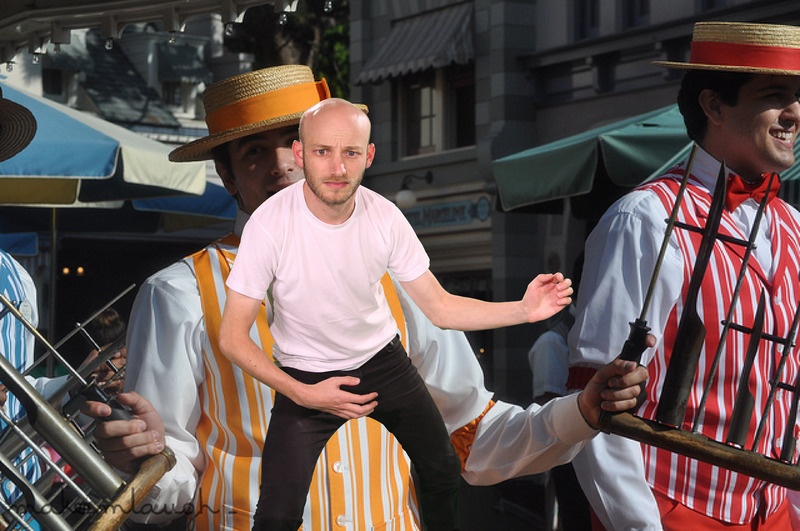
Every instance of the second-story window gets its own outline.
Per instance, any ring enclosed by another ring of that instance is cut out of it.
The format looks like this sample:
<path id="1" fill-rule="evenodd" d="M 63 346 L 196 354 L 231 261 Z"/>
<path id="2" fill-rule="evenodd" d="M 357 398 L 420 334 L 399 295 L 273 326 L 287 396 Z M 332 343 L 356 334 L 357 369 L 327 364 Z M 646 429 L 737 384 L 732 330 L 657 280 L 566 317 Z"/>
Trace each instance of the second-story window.
<path id="1" fill-rule="evenodd" d="M 404 102 L 405 112 L 404 136 L 405 144 L 403 154 L 407 156 L 430 153 L 436 150 L 435 135 L 435 129 L 436 113 L 434 107 L 435 73 L 432 69 L 418 75 L 408 77 L 404 84 L 406 86 Z"/>
<path id="2" fill-rule="evenodd" d="M 393 151 L 397 157 L 408 157 L 436 153 L 475 144 L 475 68 L 473 40 L 473 2 L 459 2 L 394 21 L 389 33 L 364 64 L 356 80 L 357 85 L 390 81 L 392 92 Z"/>
<path id="3" fill-rule="evenodd" d="M 475 144 L 475 96 L 474 63 L 464 65 L 454 65 L 438 69 L 431 69 L 401 78 L 398 83 L 399 90 L 398 113 L 402 118 L 399 122 L 401 127 L 399 153 L 403 156 L 422 155 Z"/>
<path id="4" fill-rule="evenodd" d="M 649 0 L 622 0 L 622 29 L 629 29 L 646 25 L 649 23 L 650 9 L 650 4 Z"/>
<path id="5" fill-rule="evenodd" d="M 599 0 L 575 0 L 574 7 L 575 35 L 575 40 L 582 40 L 599 36 Z"/>
<path id="6" fill-rule="evenodd" d="M 449 94 L 444 100 L 449 103 L 446 107 L 446 114 L 450 118 L 447 130 L 447 140 L 444 144 L 446 148 L 455 148 L 476 145 L 475 112 L 476 102 L 474 73 L 473 64 L 463 66 L 459 65 L 451 65 L 446 72 Z"/>

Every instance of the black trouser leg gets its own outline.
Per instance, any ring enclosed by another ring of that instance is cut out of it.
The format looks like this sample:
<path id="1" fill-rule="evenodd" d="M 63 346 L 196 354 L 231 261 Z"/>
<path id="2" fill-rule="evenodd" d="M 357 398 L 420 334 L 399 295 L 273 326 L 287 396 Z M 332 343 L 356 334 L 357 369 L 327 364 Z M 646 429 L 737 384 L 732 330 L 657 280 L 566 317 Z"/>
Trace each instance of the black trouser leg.
<path id="1" fill-rule="evenodd" d="M 299 406 L 284 396 L 277 393 L 263 450 L 260 495 L 254 518 L 254 531 L 297 531 L 302 522 L 302 515 L 316 463 L 322 450 L 329 439 L 346 420 L 333 415 Z M 293 378 L 299 376 L 292 372 Z"/>

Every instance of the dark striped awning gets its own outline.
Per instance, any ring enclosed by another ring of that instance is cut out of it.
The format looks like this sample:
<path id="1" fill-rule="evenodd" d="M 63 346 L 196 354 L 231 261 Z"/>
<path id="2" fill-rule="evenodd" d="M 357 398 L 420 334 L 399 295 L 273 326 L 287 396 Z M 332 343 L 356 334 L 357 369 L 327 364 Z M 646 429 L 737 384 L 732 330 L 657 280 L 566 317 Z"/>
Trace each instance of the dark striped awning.
<path id="1" fill-rule="evenodd" d="M 357 79 L 357 84 L 377 83 L 383 80 L 425 70 L 429 68 L 440 68 L 454 63 L 461 64 L 467 63 L 474 58 L 472 35 L 472 2 L 454 5 L 443 9 L 428 12 L 409 18 L 398 20 L 394 25 L 378 51 L 367 61 Z"/>

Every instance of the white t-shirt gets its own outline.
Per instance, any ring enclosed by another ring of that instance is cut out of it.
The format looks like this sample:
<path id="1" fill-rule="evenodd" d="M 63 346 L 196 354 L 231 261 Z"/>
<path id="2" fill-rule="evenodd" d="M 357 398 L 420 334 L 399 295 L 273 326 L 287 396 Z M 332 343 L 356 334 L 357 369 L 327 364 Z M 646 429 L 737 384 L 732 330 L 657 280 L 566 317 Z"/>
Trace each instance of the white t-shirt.
<path id="1" fill-rule="evenodd" d="M 237 259 L 227 282 L 230 289 L 252 298 L 264 299 L 269 289 L 276 316 L 271 331 L 275 340 L 274 357 L 283 366 L 314 372 L 351 369 L 359 367 L 390 341 L 397 334 L 397 327 L 383 293 L 380 281 L 388 268 L 399 281 L 412 281 L 429 269 L 429 258 L 404 215 L 390 202 L 378 194 L 361 186 L 356 191 L 354 212 L 346 222 L 338 225 L 329 225 L 316 218 L 307 207 L 303 193 L 304 180 L 278 193 L 256 209 L 244 229 Z"/>

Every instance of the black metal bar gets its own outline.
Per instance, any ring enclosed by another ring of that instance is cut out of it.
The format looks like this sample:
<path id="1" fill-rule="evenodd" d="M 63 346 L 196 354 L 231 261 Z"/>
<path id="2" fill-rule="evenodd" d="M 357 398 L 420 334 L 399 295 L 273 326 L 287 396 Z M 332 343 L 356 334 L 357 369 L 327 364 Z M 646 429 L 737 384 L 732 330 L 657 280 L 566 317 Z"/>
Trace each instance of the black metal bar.
<path id="1" fill-rule="evenodd" d="M 720 168 L 708 217 L 696 258 L 673 347 L 669 364 L 665 374 L 663 388 L 656 411 L 656 417 L 659 422 L 671 426 L 679 426 L 683 424 L 690 391 L 696 372 L 706 332 L 705 326 L 697 311 L 697 298 L 718 234 L 718 230 L 725 202 L 726 182 L 724 163 Z"/>
<path id="2" fill-rule="evenodd" d="M 782 382 L 781 376 L 787 360 L 795 345 L 795 341 L 797 331 L 800 324 L 800 303 L 798 303 L 790 329 L 785 338 L 781 341 L 775 342 L 782 346 L 781 358 L 770 381 L 770 391 L 759 422 L 754 439 L 753 450 L 757 447 L 765 428 L 768 417 L 778 389 L 781 389 L 792 392 L 794 388 Z M 789 430 L 789 433 L 794 434 L 794 430 Z"/>
<path id="3" fill-rule="evenodd" d="M 659 276 L 662 264 L 667 251 L 672 233 L 678 224 L 677 218 L 696 154 L 698 147 L 695 143 L 690 153 L 684 173 L 669 218 L 666 220 L 667 224 L 658 254 L 639 316 L 634 322 L 629 323 L 630 327 L 629 335 L 622 348 L 619 358 L 624 360 L 640 362 L 642 354 L 646 348 L 646 339 L 650 329 L 645 318 L 651 302 L 657 280 Z"/>
<path id="4" fill-rule="evenodd" d="M 794 457 L 797 440 L 795 436 L 795 430 L 797 425 L 798 411 L 798 404 L 800 401 L 800 371 L 795 380 L 793 391 L 792 404 L 784 433 L 783 441 L 780 458 L 782 462 L 790 463 Z"/>
<path id="5" fill-rule="evenodd" d="M 758 352 L 762 334 L 765 308 L 765 294 L 762 290 L 752 326 L 744 363 L 740 375 L 733 409 L 727 432 L 726 442 L 740 447 L 744 447 L 751 421 L 755 402 L 749 386 L 749 382 L 755 358 Z"/>
<path id="6" fill-rule="evenodd" d="M 677 224 L 677 219 L 685 190 L 688 182 L 698 147 L 695 143 L 690 153 L 684 173 L 669 217 L 666 221 L 667 224 L 658 254 L 639 316 L 634 321 L 629 323 L 630 328 L 628 337 L 624 343 L 618 358 L 628 361 L 634 361 L 640 364 L 642 354 L 647 347 L 646 340 L 650 329 L 645 318 L 653 295 L 656 282 L 659 276 L 662 264 L 668 248 L 671 236 Z M 607 419 L 612 413 L 601 411 L 599 422 L 601 426 L 607 424 Z M 639 397 L 643 398 L 643 392 Z"/>
<path id="7" fill-rule="evenodd" d="M 692 431 L 697 432 L 705 417 L 705 406 L 725 348 L 728 330 L 734 326 L 733 317 L 752 253 L 755 248 L 755 242 L 766 207 L 768 200 L 767 193 L 765 196 L 760 203 L 749 234 L 748 240 L 745 244 L 745 251 L 725 319 L 722 323 L 723 327 L 717 349 L 714 355 L 706 380 L 703 393 L 696 409 L 696 413 L 693 422 Z M 771 189 L 776 174 L 771 174 L 767 189 Z"/>
<path id="8" fill-rule="evenodd" d="M 717 234 L 716 239 L 723 242 L 744 247 L 748 247 L 748 241 L 737 237 L 724 234 Z M 703 233 L 704 228 L 699 227 L 682 222 L 677 222 L 676 225 L 679 228 L 692 232 L 699 233 Z"/>

